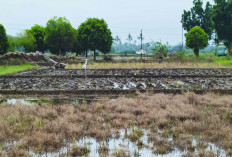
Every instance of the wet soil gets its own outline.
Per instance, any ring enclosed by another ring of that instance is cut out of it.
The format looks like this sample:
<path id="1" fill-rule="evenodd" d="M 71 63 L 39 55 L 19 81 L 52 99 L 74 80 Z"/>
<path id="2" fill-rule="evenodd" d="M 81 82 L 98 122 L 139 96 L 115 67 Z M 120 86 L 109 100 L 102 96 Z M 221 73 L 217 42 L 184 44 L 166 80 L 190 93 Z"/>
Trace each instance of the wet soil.
<path id="1" fill-rule="evenodd" d="M 227 91 L 228 93 L 232 93 L 232 69 L 109 69 L 105 70 L 101 69 L 97 70 L 86 70 L 88 71 L 78 69 L 74 70 L 57 70 L 46 68 L 41 69 L 31 70 L 12 75 L 2 76 L 0 78 L 0 94 L 20 94 L 21 92 L 24 94 L 31 93 L 36 94 L 34 93 L 43 94 L 41 93 L 51 94 L 51 91 L 58 94 L 63 93 L 68 93 L 72 92 L 78 94 L 78 93 L 91 94 L 115 94 L 120 93 L 125 94 L 130 92 L 134 93 L 137 91 L 167 91 L 175 93 L 188 90 L 193 91 L 197 90 L 202 91 Z"/>

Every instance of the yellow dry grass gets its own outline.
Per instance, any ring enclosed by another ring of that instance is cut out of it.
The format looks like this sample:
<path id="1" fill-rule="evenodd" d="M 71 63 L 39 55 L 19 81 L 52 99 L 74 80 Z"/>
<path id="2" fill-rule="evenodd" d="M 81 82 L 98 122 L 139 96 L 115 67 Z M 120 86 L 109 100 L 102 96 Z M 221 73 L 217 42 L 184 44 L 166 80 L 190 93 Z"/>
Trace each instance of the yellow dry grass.
<path id="1" fill-rule="evenodd" d="M 127 62 L 129 63 L 91 63 L 87 65 L 87 69 L 128 69 L 132 68 L 145 69 L 151 68 L 149 69 L 156 68 L 230 68 L 231 66 L 219 64 L 217 63 L 208 63 L 190 62 L 183 63 L 179 62 L 170 62 L 156 63 L 158 62 L 152 63 L 133 63 Z M 68 69 L 82 69 L 83 64 L 69 64 L 65 67 Z"/>

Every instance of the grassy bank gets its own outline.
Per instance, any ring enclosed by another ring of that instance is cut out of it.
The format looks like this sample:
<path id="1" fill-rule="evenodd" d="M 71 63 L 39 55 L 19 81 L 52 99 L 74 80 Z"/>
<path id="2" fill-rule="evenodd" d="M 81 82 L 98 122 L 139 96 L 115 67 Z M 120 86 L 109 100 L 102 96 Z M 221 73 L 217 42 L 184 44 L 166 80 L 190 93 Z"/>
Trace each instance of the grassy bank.
<path id="1" fill-rule="evenodd" d="M 22 65 L 1 65 L 0 68 L 0 75 L 10 74 L 15 73 L 17 72 L 26 70 L 31 69 L 32 69 L 39 67 L 34 65 L 28 64 L 24 64 Z"/>

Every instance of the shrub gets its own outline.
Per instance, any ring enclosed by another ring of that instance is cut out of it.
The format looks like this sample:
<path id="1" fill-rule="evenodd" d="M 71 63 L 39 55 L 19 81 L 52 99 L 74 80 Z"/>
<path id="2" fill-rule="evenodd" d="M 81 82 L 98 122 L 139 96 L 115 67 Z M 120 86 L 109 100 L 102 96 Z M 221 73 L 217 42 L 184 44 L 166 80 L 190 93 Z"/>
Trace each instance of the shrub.
<path id="1" fill-rule="evenodd" d="M 162 42 L 157 42 L 155 43 L 154 44 L 155 48 L 151 49 L 153 50 L 156 57 L 160 59 L 162 59 L 166 57 L 167 57 L 167 55 L 168 49 L 166 45 L 161 43 Z"/>
<path id="2" fill-rule="evenodd" d="M 207 33 L 205 33 L 205 31 L 201 28 L 197 26 L 197 27 L 192 28 L 187 34 L 186 37 L 186 44 L 188 47 L 193 49 L 194 51 L 194 53 L 198 58 L 199 54 L 199 50 L 204 48 L 208 45 L 208 41 L 209 37 Z"/>

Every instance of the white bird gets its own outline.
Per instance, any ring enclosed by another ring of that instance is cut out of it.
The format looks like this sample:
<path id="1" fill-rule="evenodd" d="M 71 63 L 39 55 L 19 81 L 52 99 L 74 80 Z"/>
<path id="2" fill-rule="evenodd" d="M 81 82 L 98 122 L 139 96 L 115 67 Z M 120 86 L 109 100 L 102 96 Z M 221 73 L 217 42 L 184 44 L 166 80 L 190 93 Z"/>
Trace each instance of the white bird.
<path id="1" fill-rule="evenodd" d="M 87 66 L 88 59 L 87 58 L 83 66 L 81 67 L 84 68 L 85 68 L 86 70 Z"/>

